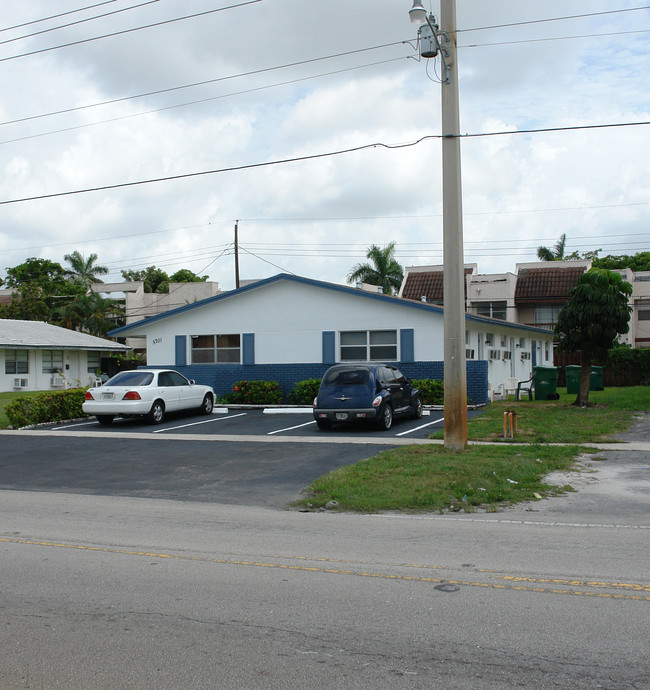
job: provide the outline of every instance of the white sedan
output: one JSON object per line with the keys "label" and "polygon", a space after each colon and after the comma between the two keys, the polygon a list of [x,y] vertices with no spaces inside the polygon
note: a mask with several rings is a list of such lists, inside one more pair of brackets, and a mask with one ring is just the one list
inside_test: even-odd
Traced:
{"label": "white sedan", "polygon": [[197,384],[173,370],[137,369],[118,373],[101,386],[88,389],[82,408],[85,413],[95,416],[101,424],[110,424],[115,417],[145,416],[152,424],[160,424],[168,412],[190,409],[195,409],[207,415],[212,413],[214,402],[214,392],[211,386]]}

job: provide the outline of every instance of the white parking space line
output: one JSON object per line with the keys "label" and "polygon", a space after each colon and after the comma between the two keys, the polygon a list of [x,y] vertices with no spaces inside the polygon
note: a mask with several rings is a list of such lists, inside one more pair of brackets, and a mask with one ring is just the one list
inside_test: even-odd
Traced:
{"label": "white parking space line", "polygon": [[168,431],[175,431],[179,429],[205,424],[218,421],[221,421],[225,419],[232,419],[237,417],[246,416],[246,412],[237,414],[231,415],[227,417],[222,417],[215,419],[209,419],[198,422],[190,423],[182,425],[160,429],[155,430],[151,433],[162,433]]}
{"label": "white parking space line", "polygon": [[264,408],[263,414],[312,414],[312,408],[306,408]]}
{"label": "white parking space line", "polygon": [[312,419],[311,421],[298,425],[269,432],[268,431],[267,435],[272,435],[299,428],[311,425],[317,423]]}
{"label": "white parking space line", "polygon": [[444,421],[444,417],[427,423],[406,431],[400,433],[395,436],[399,437],[404,436],[412,433],[419,430],[438,423]]}

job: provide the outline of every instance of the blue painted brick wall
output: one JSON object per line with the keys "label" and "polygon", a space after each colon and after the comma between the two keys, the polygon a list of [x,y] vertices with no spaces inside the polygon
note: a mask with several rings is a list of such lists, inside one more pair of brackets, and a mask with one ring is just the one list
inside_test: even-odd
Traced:
{"label": "blue painted brick wall", "polygon": [[[321,378],[329,366],[319,363],[309,363],[307,364],[231,365],[227,364],[215,365],[207,365],[169,366],[184,374],[188,378],[193,379],[198,383],[212,386],[219,397],[231,392],[234,382],[241,380],[270,380],[279,382],[285,400],[297,382],[312,378]],[[488,365],[487,361],[467,360],[467,386],[468,400],[473,404],[487,404]],[[427,378],[444,380],[444,367],[441,361],[397,363],[403,373],[410,378],[419,379]]]}

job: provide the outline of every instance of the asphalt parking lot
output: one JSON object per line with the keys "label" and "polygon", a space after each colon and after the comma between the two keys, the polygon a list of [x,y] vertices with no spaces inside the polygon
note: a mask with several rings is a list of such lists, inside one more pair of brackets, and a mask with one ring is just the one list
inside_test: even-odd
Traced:
{"label": "asphalt parking lot", "polygon": [[161,425],[149,425],[146,420],[138,418],[126,419],[116,418],[110,426],[100,424],[93,418],[56,425],[48,428],[60,431],[84,431],[91,435],[98,432],[119,434],[132,433],[157,435],[164,434],[242,436],[264,436],[285,438],[306,437],[321,441],[329,438],[339,440],[343,438],[357,439],[361,436],[385,442],[389,439],[426,439],[433,431],[443,428],[443,410],[425,410],[421,419],[401,418],[395,419],[391,428],[386,431],[378,430],[368,423],[337,424],[331,431],[323,431],[318,428],[312,416],[311,408],[275,408],[255,409],[219,407],[208,417],[192,413],[168,415]]}
{"label": "asphalt parking lot", "polygon": [[0,490],[76,493],[110,496],[124,496],[285,508],[315,479],[339,467],[355,463],[390,448],[411,443],[425,443],[429,434],[443,425],[442,410],[427,410],[421,419],[397,419],[389,430],[381,431],[368,424],[339,425],[328,431],[319,430],[312,416],[311,408],[271,408],[263,409],[220,408],[208,417],[196,413],[170,414],[160,425],[152,425],[143,419],[117,419],[110,425],[101,425],[94,417],[28,430],[0,432],[2,451],[0,455]]}

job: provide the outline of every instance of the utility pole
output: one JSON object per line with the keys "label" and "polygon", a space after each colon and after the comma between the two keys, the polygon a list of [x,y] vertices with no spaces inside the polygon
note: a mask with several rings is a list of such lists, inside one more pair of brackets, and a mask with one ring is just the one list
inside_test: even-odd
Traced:
{"label": "utility pole", "polygon": [[443,194],[443,293],[444,321],[444,447],[451,450],[464,450],[467,444],[467,396],[465,334],[465,282],[463,248],[462,196],[456,22],[456,0],[440,0],[440,28],[436,24],[433,15],[427,15],[420,0],[414,0],[410,14],[411,20],[422,24],[419,32],[421,55],[426,58],[434,57],[440,52],[443,67],[441,85],[442,107],[442,172]]}
{"label": "utility pole", "polygon": [[235,287],[237,290],[240,286],[239,265],[239,254],[238,231],[238,220],[236,220],[234,230],[234,246],[235,268]]}

